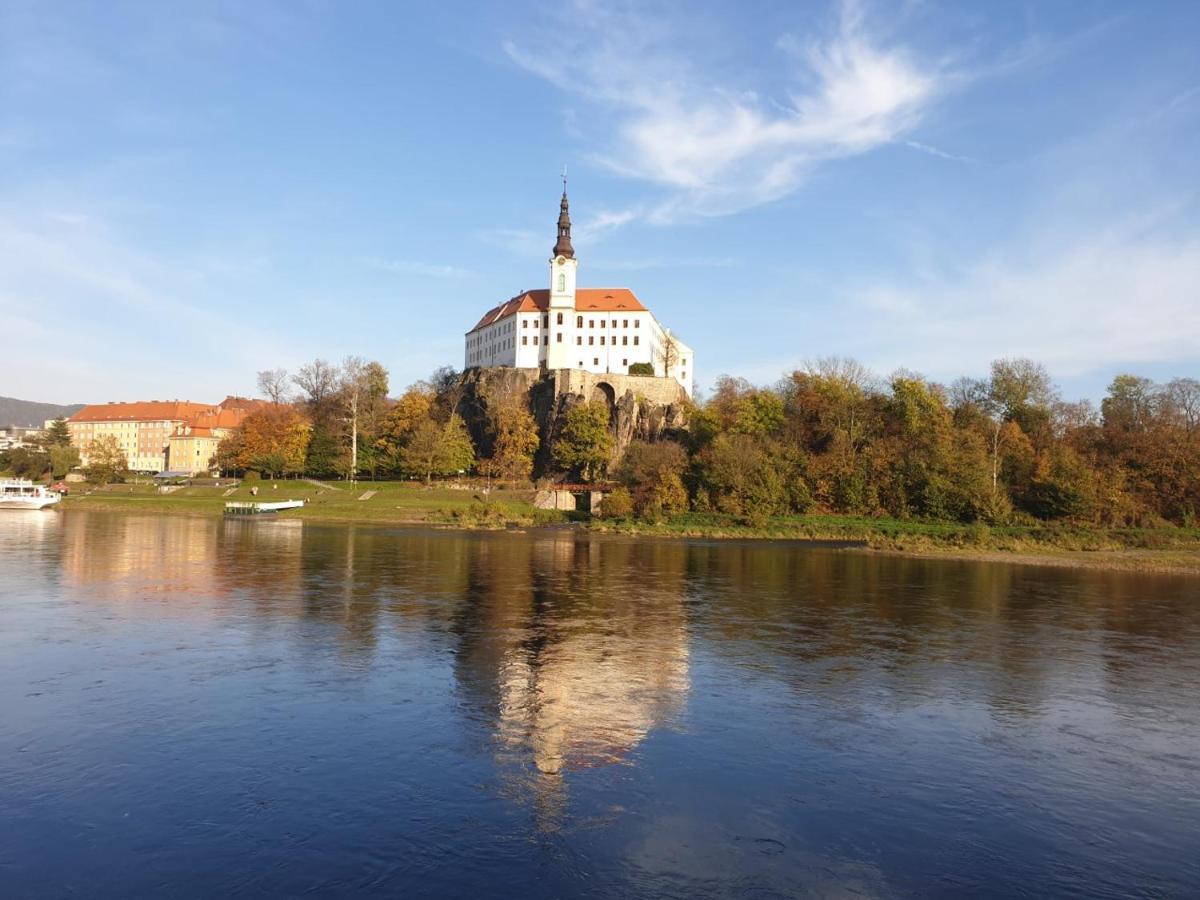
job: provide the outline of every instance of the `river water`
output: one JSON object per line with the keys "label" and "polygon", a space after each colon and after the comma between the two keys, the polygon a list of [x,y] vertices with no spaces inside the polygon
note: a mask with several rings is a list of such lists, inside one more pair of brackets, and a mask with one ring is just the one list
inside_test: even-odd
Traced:
{"label": "river water", "polygon": [[0,897],[90,897],[275,895],[358,896],[1193,896],[1200,895],[1200,580],[881,556],[780,543],[628,540],[573,533],[488,534],[60,511],[0,514]]}

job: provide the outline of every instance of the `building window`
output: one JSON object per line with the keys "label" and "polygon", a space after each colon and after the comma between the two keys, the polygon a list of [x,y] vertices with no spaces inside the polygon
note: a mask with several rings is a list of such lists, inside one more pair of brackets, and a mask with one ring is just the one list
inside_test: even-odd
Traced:
{"label": "building window", "polygon": [[558,332],[556,335],[556,341],[559,343],[563,342],[562,341],[562,332]]}
{"label": "building window", "polygon": [[565,291],[565,273],[559,273],[558,278],[557,286],[557,290],[561,293]]}
{"label": "building window", "polygon": [[599,365],[599,361],[598,357],[593,359],[593,363],[594,367]]}
{"label": "building window", "polygon": [[640,328],[640,320],[635,320],[634,323],[634,327],[636,328]]}
{"label": "building window", "polygon": [[602,319],[600,322],[600,327],[603,328],[607,325],[606,324],[607,320]]}
{"label": "building window", "polygon": [[581,328],[583,327],[583,316],[577,316],[576,327]]}
{"label": "building window", "polygon": [[522,344],[527,346],[528,342],[528,336],[522,336]]}
{"label": "building window", "polygon": [[593,328],[595,324],[595,323],[594,319],[589,319],[588,322],[588,326],[589,328]]}
{"label": "building window", "polygon": [[628,328],[629,326],[629,320],[624,318],[623,322],[623,326],[621,327]]}
{"label": "building window", "polygon": [[527,328],[529,323],[528,319],[522,321],[522,327]]}
{"label": "building window", "polygon": [[624,366],[628,366],[628,359],[623,359],[622,361],[622,365]]}
{"label": "building window", "polygon": [[601,335],[600,340],[600,345],[603,346],[605,345],[605,337]]}
{"label": "building window", "polygon": [[580,361],[578,363],[578,367],[581,368],[582,368],[584,364],[582,363],[584,362]]}
{"label": "building window", "polygon": [[543,326],[544,328],[548,328],[549,324],[549,318],[548,314],[543,317]]}
{"label": "building window", "polygon": [[558,325],[562,325],[564,320],[563,319],[563,313],[559,312],[558,314],[557,312],[557,323]]}
{"label": "building window", "polygon": [[[639,345],[639,337],[635,335],[633,339],[633,341],[635,346]],[[536,339],[535,337],[535,341],[536,343]]]}
{"label": "building window", "polygon": [[533,343],[536,347],[539,343],[538,336],[534,334],[533,339]]}
{"label": "building window", "polygon": [[588,343],[590,345],[594,345],[595,341],[595,340],[594,336],[589,336]]}
{"label": "building window", "polygon": [[582,345],[582,336],[577,336],[576,340],[577,344],[577,346]]}
{"label": "building window", "polygon": [[626,336],[628,335],[622,336],[622,345],[628,345],[628,336]]}

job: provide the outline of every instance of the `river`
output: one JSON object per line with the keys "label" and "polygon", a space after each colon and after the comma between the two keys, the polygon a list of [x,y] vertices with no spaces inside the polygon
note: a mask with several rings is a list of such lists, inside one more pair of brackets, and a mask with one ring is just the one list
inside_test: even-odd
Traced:
{"label": "river", "polygon": [[648,541],[565,532],[481,533],[65,511],[0,514],[0,894],[7,898],[272,895],[363,896],[1200,896],[1200,580],[1178,577],[876,556],[782,542]]}

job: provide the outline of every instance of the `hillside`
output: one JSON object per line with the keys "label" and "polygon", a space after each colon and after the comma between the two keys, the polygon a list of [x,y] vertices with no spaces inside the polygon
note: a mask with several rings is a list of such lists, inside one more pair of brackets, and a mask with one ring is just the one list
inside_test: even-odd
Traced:
{"label": "hillside", "polygon": [[84,404],[64,405],[27,401],[6,397],[0,397],[0,425],[40,426],[47,420],[61,416],[68,417],[82,408]]}

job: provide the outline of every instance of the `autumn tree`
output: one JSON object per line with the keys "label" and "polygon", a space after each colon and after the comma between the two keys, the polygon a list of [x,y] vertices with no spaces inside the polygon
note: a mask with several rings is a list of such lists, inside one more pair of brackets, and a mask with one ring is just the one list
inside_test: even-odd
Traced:
{"label": "autumn tree", "polygon": [[420,424],[430,419],[435,396],[432,387],[424,382],[417,382],[409,387],[382,417],[374,443],[375,449],[388,467],[399,468],[402,462],[401,453]]}
{"label": "autumn tree", "polygon": [[561,432],[553,447],[553,457],[556,463],[566,469],[579,472],[586,482],[604,474],[612,449],[612,435],[610,431],[610,411],[607,403],[599,401],[574,406],[566,414]]}
{"label": "autumn tree", "polygon": [[688,466],[688,457],[685,449],[673,440],[654,443],[634,441],[629,445],[615,474],[616,478],[628,489],[633,509],[639,517],[653,520],[687,509],[688,497],[683,481],[683,476]]}
{"label": "autumn tree", "polygon": [[540,443],[537,423],[522,397],[515,395],[507,395],[502,398],[491,398],[489,404],[489,430],[492,440],[492,454],[486,462],[486,471],[496,477],[513,482],[530,477],[534,458]]}
{"label": "autumn tree", "polygon": [[303,471],[311,435],[309,422],[293,406],[269,404],[256,410],[246,417],[239,429],[241,434],[238,462],[240,468],[258,470],[273,477],[286,474],[296,474]]}
{"label": "autumn tree", "polygon": [[88,480],[102,485],[122,479],[128,470],[127,456],[118,439],[112,435],[101,435],[90,442],[87,448],[88,461],[84,470]]}

